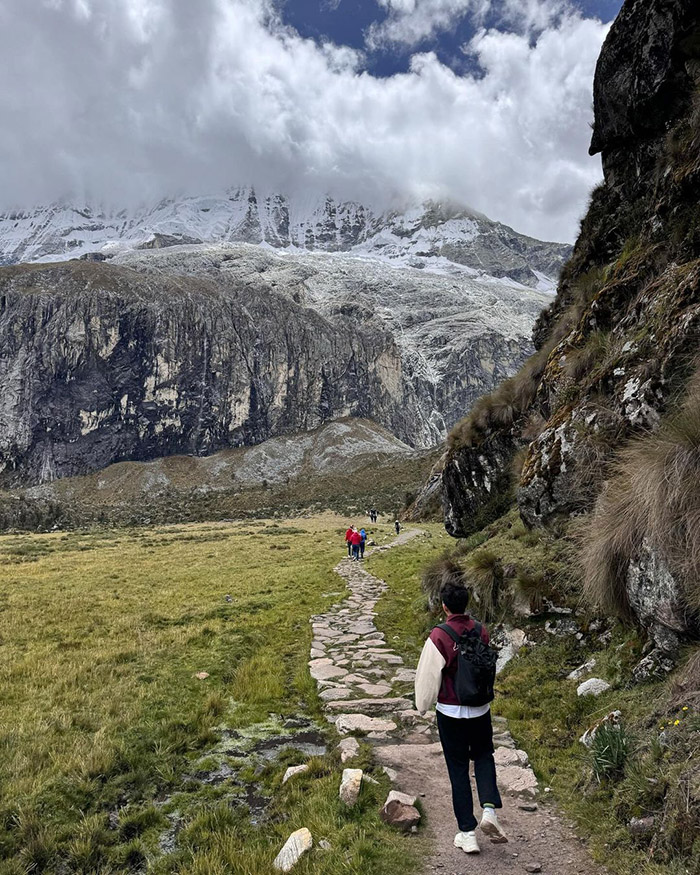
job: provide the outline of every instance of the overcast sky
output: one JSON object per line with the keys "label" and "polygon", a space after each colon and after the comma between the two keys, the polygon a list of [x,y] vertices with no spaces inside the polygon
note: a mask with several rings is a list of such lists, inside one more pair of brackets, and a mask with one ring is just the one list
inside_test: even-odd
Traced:
{"label": "overcast sky", "polygon": [[262,191],[278,190],[295,196],[311,191],[389,205],[410,198],[450,198],[540,238],[572,241],[589,192],[600,177],[600,160],[589,158],[592,77],[597,56],[619,0],[284,0],[0,0],[0,208],[29,207],[67,197],[108,205],[128,205],[176,194],[219,193],[231,186],[252,183]]}

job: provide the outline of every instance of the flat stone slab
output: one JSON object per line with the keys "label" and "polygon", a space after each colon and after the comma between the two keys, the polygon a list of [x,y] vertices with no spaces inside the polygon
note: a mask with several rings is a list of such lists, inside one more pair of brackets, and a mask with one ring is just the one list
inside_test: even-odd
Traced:
{"label": "flat stone slab", "polygon": [[365,714],[347,713],[341,713],[335,722],[337,731],[341,734],[349,734],[355,732],[389,732],[393,731],[397,728],[397,724],[393,720],[372,717]]}
{"label": "flat stone slab", "polygon": [[526,798],[535,798],[538,786],[536,777],[534,773],[531,769],[518,766],[512,765],[503,767],[498,770],[497,777],[499,788],[508,795]]}
{"label": "flat stone slab", "polygon": [[319,698],[324,701],[339,700],[347,699],[351,698],[353,694],[352,691],[344,687],[329,687],[319,693]]}
{"label": "flat stone slab", "polygon": [[348,713],[372,713],[392,711],[401,711],[410,708],[412,703],[409,700],[400,698],[372,698],[368,699],[360,699],[344,701],[328,701],[325,707],[329,710],[334,712],[341,711]]}
{"label": "flat stone slab", "polygon": [[402,669],[395,674],[393,681],[400,683],[412,683],[415,681],[416,671],[413,669]]}
{"label": "flat stone slab", "polygon": [[510,749],[506,747],[499,747],[495,749],[494,758],[497,767],[514,766],[528,767],[529,763],[529,758],[525,751],[517,749]]}
{"label": "flat stone slab", "polygon": [[391,691],[391,687],[384,684],[378,684],[364,683],[358,685],[360,690],[368,696],[375,697],[383,697],[388,695]]}
{"label": "flat stone slab", "polygon": [[311,677],[318,681],[327,680],[334,678],[343,678],[349,673],[346,669],[332,665],[321,665],[319,666],[312,666],[310,669]]}

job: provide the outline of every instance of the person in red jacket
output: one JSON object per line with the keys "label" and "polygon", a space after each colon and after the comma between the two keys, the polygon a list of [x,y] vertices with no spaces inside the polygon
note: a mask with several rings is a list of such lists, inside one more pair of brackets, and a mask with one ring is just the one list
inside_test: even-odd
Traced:
{"label": "person in red jacket", "polygon": [[345,539],[347,547],[348,554],[349,558],[352,554],[352,543],[351,539],[353,531],[353,527],[351,525],[346,531],[345,535]]}
{"label": "person in red jacket", "polygon": [[[489,704],[474,707],[461,704],[455,692],[455,679],[457,671],[457,646],[447,632],[435,627],[425,643],[418,665],[415,681],[416,710],[424,713],[436,705],[438,729],[452,789],[453,807],[459,830],[454,839],[454,845],[471,854],[480,852],[476,836],[477,821],[474,815],[469,772],[470,759],[474,764],[474,772],[480,803],[483,810],[480,829],[493,842],[508,842],[507,838],[497,818],[496,811],[502,804],[496,781],[492,725]],[[448,582],[443,586],[440,595],[447,624],[460,635],[475,629],[476,622],[466,611],[470,592],[460,583]],[[482,625],[480,635],[485,644],[489,642],[489,632]]]}
{"label": "person in red jacket", "polygon": [[352,552],[352,557],[353,561],[360,561],[360,547],[362,539],[360,532],[353,525],[352,530],[351,538]]}

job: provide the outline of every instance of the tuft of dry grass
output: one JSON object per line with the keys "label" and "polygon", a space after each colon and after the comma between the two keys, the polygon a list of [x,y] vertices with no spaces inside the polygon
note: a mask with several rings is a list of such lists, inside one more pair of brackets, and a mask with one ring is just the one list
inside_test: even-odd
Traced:
{"label": "tuft of dry grass", "polygon": [[700,376],[692,381],[680,411],[666,419],[656,431],[636,439],[622,451],[612,469],[612,475],[582,529],[581,557],[584,573],[584,590],[590,603],[629,617],[625,580],[629,563],[638,555],[645,540],[661,554],[679,580],[688,610],[700,612]]}
{"label": "tuft of dry grass", "polygon": [[599,330],[591,333],[586,340],[583,346],[568,351],[563,366],[563,371],[570,381],[577,383],[589,376],[596,370],[605,368],[615,349],[612,334],[608,331]]}
{"label": "tuft of dry grass", "polygon": [[487,622],[493,619],[499,605],[503,576],[503,569],[500,558],[497,553],[489,549],[483,548],[473,552],[467,559],[467,574],[468,586],[473,592],[478,605],[481,618]]}
{"label": "tuft of dry grass", "polygon": [[510,428],[525,414],[534,402],[552,345],[544,347],[530,357],[515,376],[504,381],[492,394],[484,396],[477,401],[466,418],[457,423],[448,437],[448,449],[477,446],[481,444],[490,431]]}
{"label": "tuft of dry grass", "polygon": [[425,565],[421,574],[421,589],[427,597],[430,611],[436,611],[441,605],[440,594],[443,586],[449,583],[468,587],[468,582],[463,568],[451,558],[443,556],[435,559]]}

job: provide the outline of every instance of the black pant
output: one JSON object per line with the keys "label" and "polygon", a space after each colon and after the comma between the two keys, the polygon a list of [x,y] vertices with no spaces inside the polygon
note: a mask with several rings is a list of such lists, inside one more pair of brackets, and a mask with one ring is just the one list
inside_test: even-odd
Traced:
{"label": "black pant", "polygon": [[350,541],[347,542],[348,556],[351,556],[352,554],[352,545]]}
{"label": "black pant", "polygon": [[480,804],[490,803],[496,808],[501,808],[502,804],[496,781],[492,727],[490,711],[480,717],[468,719],[452,718],[437,711],[437,724],[451,784],[453,807],[460,831],[473,831],[478,824],[473,812],[473,803],[469,775],[469,761],[474,761],[474,771]]}
{"label": "black pant", "polygon": [[365,543],[364,541],[360,543],[360,558],[363,558],[364,556],[365,547]]}

